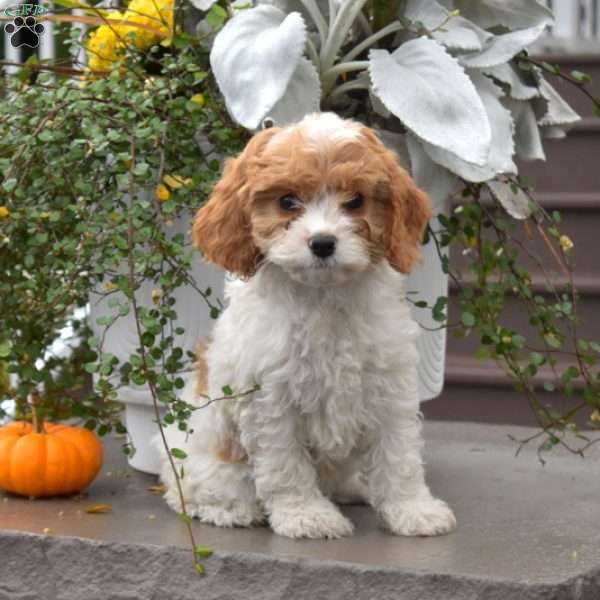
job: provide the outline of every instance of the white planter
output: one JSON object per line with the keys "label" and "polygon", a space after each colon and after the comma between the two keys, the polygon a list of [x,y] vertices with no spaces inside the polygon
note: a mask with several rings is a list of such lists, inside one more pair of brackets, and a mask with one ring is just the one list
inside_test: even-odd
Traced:
{"label": "white planter", "polygon": [[[132,467],[150,473],[158,473],[158,454],[150,442],[158,431],[151,394],[147,386],[133,385],[119,389],[119,400],[126,404],[126,423],[131,442],[135,448],[135,454],[128,460]],[[208,307],[197,291],[191,286],[181,286],[174,294],[176,301],[175,309],[178,316],[177,327],[183,328],[184,334],[175,337],[175,345],[186,351],[194,352],[200,340],[209,334],[214,322],[210,317]],[[104,351],[112,353],[121,361],[127,361],[139,345],[137,332],[132,312],[128,315],[120,318],[107,330],[104,345]],[[214,304],[217,298],[223,299],[224,275],[222,271],[204,263],[198,253],[193,262],[191,275],[200,289],[212,288],[211,298]],[[100,316],[114,313],[114,309],[108,308],[108,299],[117,295],[112,294],[98,302],[98,296],[90,298],[90,323],[96,335],[101,336],[104,329],[96,324],[96,319]],[[135,295],[140,306],[153,307],[151,292],[158,285],[151,281],[145,281]],[[169,229],[174,234],[185,233],[190,229],[191,217],[177,219]],[[186,373],[181,376],[186,380],[190,373]]]}
{"label": "white planter", "polygon": [[[446,338],[447,328],[440,328],[440,323],[433,320],[430,308],[418,308],[413,305],[412,310],[413,317],[423,328],[417,343],[420,359],[418,371],[419,377],[419,396],[421,401],[426,401],[434,398],[440,394],[443,388],[445,366]],[[442,271],[441,264],[434,242],[430,240],[421,250],[425,261],[415,268],[408,278],[406,290],[416,292],[410,298],[426,301],[429,307],[434,304],[439,296],[448,296],[448,275]],[[442,250],[447,256],[447,248]],[[432,228],[437,229],[435,223]],[[436,222],[434,217],[432,224]]]}
{"label": "white planter", "polygon": [[[412,305],[412,316],[423,328],[417,344],[420,356],[419,370],[419,396],[421,401],[426,401],[434,398],[440,394],[443,388],[445,365],[446,341],[446,327],[440,328],[441,324],[433,320],[430,308],[418,308]],[[428,306],[433,306],[439,297],[448,295],[448,275],[443,272],[434,240],[430,240],[421,250],[424,260],[422,264],[416,266],[408,278],[406,288],[407,292],[415,292],[409,296],[414,301],[426,301]],[[404,135],[386,130],[378,130],[379,135],[387,147],[395,151],[405,169],[411,172],[411,160]],[[440,195],[438,189],[433,193],[439,197],[430,197],[434,214],[449,214],[449,200],[444,192]],[[431,220],[432,229],[439,230],[437,218]],[[448,256],[448,248],[442,248],[442,253]],[[435,188],[435,186],[423,186],[422,187]]]}
{"label": "white planter", "polygon": [[[128,438],[132,442],[135,449],[134,454],[128,457],[129,465],[137,470],[147,473],[154,474],[158,474],[160,466],[158,453],[151,441],[159,431],[157,426],[154,407],[145,403],[139,403],[127,402],[125,410],[125,421],[128,432]],[[164,410],[161,410],[161,417],[164,416]]]}

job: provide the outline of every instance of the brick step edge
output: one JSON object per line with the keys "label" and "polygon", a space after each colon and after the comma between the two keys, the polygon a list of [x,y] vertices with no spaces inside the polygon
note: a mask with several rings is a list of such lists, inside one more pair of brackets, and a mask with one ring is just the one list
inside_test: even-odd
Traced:
{"label": "brick step edge", "polygon": [[[580,301],[583,296],[600,296],[600,276],[578,276],[575,274],[573,283],[575,288],[579,293]],[[531,290],[535,293],[544,296],[552,293],[546,289],[546,279],[541,275],[532,273]],[[466,287],[476,287],[475,279],[475,275],[464,271],[461,275],[460,283]],[[558,292],[563,293],[567,291],[569,283],[565,277],[562,277],[553,282]],[[452,280],[449,280],[449,290],[452,294],[456,294],[459,289],[459,285]]]}
{"label": "brick step edge", "polygon": [[[600,213],[600,193],[596,192],[575,192],[567,191],[557,192],[538,189],[534,189],[532,193],[533,198],[542,206],[548,210],[562,210],[563,212],[574,211],[578,212],[582,210],[596,212]],[[452,200],[451,204],[452,208],[462,205],[466,201],[457,194]],[[489,205],[495,202],[488,196],[483,196],[481,200],[484,205]]]}
{"label": "brick step edge", "polygon": [[[473,356],[455,355],[447,355],[445,375],[445,385],[468,385],[510,389],[514,389],[515,380],[503,369],[501,365],[492,359],[478,359]],[[545,383],[555,383],[556,378],[548,366],[543,366],[533,380],[534,386],[541,389]],[[572,363],[558,363],[555,368],[560,377]],[[575,389],[582,389],[581,380],[574,380]]]}
{"label": "brick step edge", "polygon": [[555,209],[565,211],[596,211],[600,214],[600,193],[596,192],[558,192],[539,190],[534,190],[533,197],[545,208],[549,210]]}

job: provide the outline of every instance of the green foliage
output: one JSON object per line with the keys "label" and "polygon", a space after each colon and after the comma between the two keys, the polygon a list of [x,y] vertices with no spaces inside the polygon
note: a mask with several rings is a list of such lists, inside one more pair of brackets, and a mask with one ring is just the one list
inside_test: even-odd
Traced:
{"label": "green foliage", "polygon": [[[600,421],[600,343],[581,338],[577,292],[573,285],[573,266],[570,253],[574,243],[557,228],[561,220],[559,213],[547,214],[529,195],[534,211],[528,219],[520,221],[510,218],[499,204],[493,201],[482,185],[466,184],[459,204],[449,217],[441,215],[439,231],[430,231],[439,249],[450,245],[466,257],[462,268],[449,271],[458,295],[459,322],[448,325],[460,337],[472,331],[478,337],[480,346],[476,353],[477,358],[497,360],[514,382],[516,388],[529,400],[540,425],[539,433],[524,441],[540,438],[539,451],[546,451],[559,444],[577,453],[583,453],[597,438],[591,439],[581,432],[576,423],[577,418],[586,420],[589,427],[597,428]],[[514,302],[527,317],[528,325],[516,331],[507,321],[506,310],[509,301]],[[558,392],[568,399],[566,407],[560,413],[550,408],[544,400],[543,392]],[[543,291],[536,290],[531,272],[535,268],[543,277]],[[512,186],[529,194],[529,190],[518,179]],[[439,298],[436,306],[447,298]],[[450,312],[451,321],[457,318]]]}
{"label": "green foliage", "polygon": [[198,545],[195,550],[198,557],[201,558],[207,558],[211,556],[212,556],[213,552],[208,546],[202,545]]}
{"label": "green foliage", "polygon": [[176,458],[180,460],[186,459],[187,455],[183,450],[176,448],[171,448],[171,455]]}
{"label": "green foliage", "polygon": [[[119,422],[118,388],[123,385],[147,383],[167,409],[167,420],[183,427],[192,410],[174,394],[183,384],[181,373],[190,368],[192,358],[176,345],[177,309],[172,292],[185,283],[192,283],[214,317],[221,305],[188,276],[192,255],[189,239],[168,233],[171,223],[180,216],[190,217],[206,198],[219,170],[219,157],[238,152],[246,135],[230,123],[215,91],[206,52],[188,38],[176,49],[157,46],[144,55],[130,50],[124,63],[104,78],[79,80],[40,74],[33,84],[16,77],[9,81],[4,101],[0,101],[0,189],[0,347],[0,355],[19,382],[12,393],[23,416],[27,416],[27,400],[35,388],[42,392],[41,415],[54,419],[78,416],[101,435],[122,427]],[[87,305],[94,290],[107,299],[110,312],[98,320],[104,330],[134,310],[139,329],[139,346],[125,363],[103,350],[103,337],[93,336],[84,317],[73,318],[74,309]],[[71,360],[49,356],[46,350],[68,322],[82,342]],[[152,308],[137,306],[134,295],[143,280],[157,281]],[[2,386],[0,400],[9,396],[7,386]],[[92,373],[97,378],[91,393],[89,381]]]}
{"label": "green foliage", "polygon": [[214,29],[218,29],[223,26],[223,25],[227,19],[227,11],[218,4],[214,4],[211,8],[207,14],[206,18],[206,22]]}
{"label": "green foliage", "polygon": [[[120,418],[119,387],[133,384],[148,386],[156,406],[165,408],[164,424],[176,423],[184,431],[193,408],[175,395],[184,385],[182,374],[192,368],[193,357],[176,344],[180,334],[174,291],[184,284],[191,285],[214,319],[220,312],[221,302],[189,275],[193,252],[186,236],[169,232],[177,217],[189,219],[207,197],[220,170],[220,158],[239,152],[247,135],[229,121],[213,81],[206,50],[187,34],[180,32],[144,53],[128,47],[123,60],[106,77],[90,79],[64,78],[58,66],[54,74],[39,74],[31,65],[9,80],[4,98],[0,100],[0,273],[0,399],[16,398],[17,416],[28,418],[31,394],[40,392],[39,417],[55,419],[75,417],[102,436],[110,432],[126,433]],[[133,314],[139,344],[123,363],[104,349],[105,332],[127,314]],[[209,556],[209,550],[196,544],[179,482],[184,473],[172,465],[181,501],[181,517],[188,530],[196,571],[204,572],[200,560]],[[81,342],[70,357],[54,357],[47,350],[67,323]],[[109,311],[96,320],[102,333],[94,335],[84,316],[77,316],[76,309],[85,307],[91,298],[105,298]],[[141,306],[136,293],[143,281],[153,281],[152,307]],[[16,376],[16,389],[9,389],[6,371]],[[187,455],[174,447],[170,456],[181,459]],[[126,444],[126,454],[135,450]]]}

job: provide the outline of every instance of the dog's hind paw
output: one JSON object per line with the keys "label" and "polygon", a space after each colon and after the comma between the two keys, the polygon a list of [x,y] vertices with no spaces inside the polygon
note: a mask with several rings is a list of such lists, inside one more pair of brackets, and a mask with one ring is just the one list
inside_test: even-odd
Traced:
{"label": "dog's hind paw", "polygon": [[295,503],[291,505],[277,505],[273,507],[270,518],[271,527],[277,534],[293,538],[338,538],[352,535],[354,528],[353,524],[343,515],[336,506],[326,499],[320,499],[309,503],[300,505]]}
{"label": "dog's hind paw", "polygon": [[386,529],[397,535],[412,536],[433,536],[447,534],[456,528],[456,519],[451,509],[444,501],[434,498],[420,499],[386,502],[380,506],[378,511]]}

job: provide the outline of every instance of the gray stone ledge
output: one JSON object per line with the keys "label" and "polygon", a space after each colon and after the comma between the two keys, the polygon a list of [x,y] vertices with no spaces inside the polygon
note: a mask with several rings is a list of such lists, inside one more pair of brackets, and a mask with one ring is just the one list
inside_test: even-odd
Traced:
{"label": "gray stone ledge", "polygon": [[315,599],[396,600],[476,600],[598,600],[600,587],[600,572],[583,575],[561,583],[547,584],[521,582],[422,572],[414,573],[341,562],[285,558],[249,553],[220,553],[206,560],[206,576],[197,576],[191,566],[190,552],[178,547],[108,542],[77,538],[45,536],[20,532],[3,531],[0,537],[0,598],[26,600],[139,600],[198,600],[311,600]]}
{"label": "gray stone ledge", "polygon": [[[447,537],[422,539],[398,538],[380,531],[372,511],[366,507],[344,507],[344,512],[357,524],[355,537],[332,541],[293,541],[276,536],[266,528],[226,530],[194,523],[197,542],[211,545],[216,554],[205,561],[206,575],[200,578],[193,569],[184,526],[148,488],[155,478],[129,471],[115,441],[109,442],[106,468],[83,499],[26,500],[9,495],[0,500],[0,600],[142,599],[195,600],[326,600],[330,599],[367,600],[600,600],[600,452],[594,451],[586,460],[561,452],[552,455],[544,468],[530,449],[515,458],[515,446],[506,436],[525,437],[531,432],[525,428],[439,423],[426,425],[428,474],[433,490],[450,502],[458,515],[459,529]],[[97,502],[107,502],[114,508],[109,514],[89,515],[82,509]]]}

